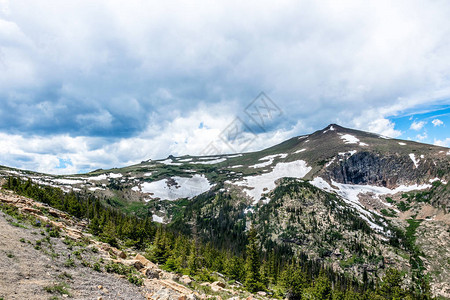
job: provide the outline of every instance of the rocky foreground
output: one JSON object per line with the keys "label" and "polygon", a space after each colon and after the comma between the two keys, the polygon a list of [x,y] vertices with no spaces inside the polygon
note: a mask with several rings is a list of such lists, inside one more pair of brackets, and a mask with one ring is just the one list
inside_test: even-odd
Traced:
{"label": "rocky foreground", "polygon": [[0,190],[0,299],[57,299],[69,297],[75,299],[175,299],[179,300],[216,298],[217,299],[262,299],[267,297],[264,293],[253,295],[241,289],[238,284],[228,284],[220,274],[216,274],[217,282],[197,282],[188,276],[166,272],[140,254],[130,250],[121,250],[99,241],[86,231],[86,222],[77,220],[62,212],[28,198],[19,196],[9,191]]}

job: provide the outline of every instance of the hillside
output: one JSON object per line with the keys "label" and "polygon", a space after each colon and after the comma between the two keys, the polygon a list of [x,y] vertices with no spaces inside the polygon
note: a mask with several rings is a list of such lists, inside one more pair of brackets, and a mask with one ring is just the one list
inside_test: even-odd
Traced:
{"label": "hillside", "polygon": [[450,215],[448,209],[450,205],[450,149],[414,142],[393,139],[332,124],[312,134],[293,138],[262,151],[229,155],[169,157],[163,160],[148,160],[132,166],[69,176],[54,176],[3,167],[0,172],[5,179],[12,176],[31,179],[36,184],[59,187],[64,190],[97,197],[110,206],[140,217],[150,216],[155,222],[166,224],[172,230],[196,237],[217,247],[237,253],[243,253],[247,244],[247,233],[251,225],[257,230],[263,261],[275,255],[281,262],[294,255],[305,263],[312,262],[330,267],[337,274],[348,274],[361,282],[372,283],[382,277],[389,266],[403,271],[409,283],[420,291],[422,282],[429,281],[432,294],[450,298]]}

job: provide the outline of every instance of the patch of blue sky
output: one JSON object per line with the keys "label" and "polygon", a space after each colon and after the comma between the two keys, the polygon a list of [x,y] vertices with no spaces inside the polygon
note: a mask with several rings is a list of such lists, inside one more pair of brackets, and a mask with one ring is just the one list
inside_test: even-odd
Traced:
{"label": "patch of blue sky", "polygon": [[70,158],[68,159],[58,158],[59,162],[59,165],[55,167],[58,169],[64,169],[68,167],[68,166],[72,166],[73,165],[71,160]]}
{"label": "patch of blue sky", "polygon": [[406,111],[399,115],[387,118],[391,121],[395,123],[395,129],[401,131],[402,134],[397,138],[406,139],[433,144],[438,140],[445,140],[446,138],[450,138],[450,133],[449,129],[450,125],[450,105],[436,105],[434,106],[422,107],[417,109]]}

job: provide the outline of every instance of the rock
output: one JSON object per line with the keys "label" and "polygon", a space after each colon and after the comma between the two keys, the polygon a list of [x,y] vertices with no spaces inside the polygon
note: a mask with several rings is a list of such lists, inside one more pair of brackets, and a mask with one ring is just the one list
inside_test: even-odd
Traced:
{"label": "rock", "polygon": [[98,289],[102,289],[103,288],[102,285],[98,285]]}
{"label": "rock", "polygon": [[195,300],[200,299],[196,296],[198,295],[193,294],[189,294],[188,296],[187,294],[187,300]]}
{"label": "rock", "polygon": [[140,261],[135,261],[133,265],[137,270],[140,270],[145,267]]}
{"label": "rock", "polygon": [[158,279],[160,278],[159,273],[157,270],[153,269],[147,269],[145,272],[146,277],[150,279]]}
{"label": "rock", "polygon": [[179,300],[187,300],[187,299],[186,295],[181,295],[183,296],[179,296],[178,299]]}
{"label": "rock", "polygon": [[180,282],[186,285],[190,285],[193,281],[188,275],[184,275],[180,278]]}
{"label": "rock", "polygon": [[217,281],[212,284],[215,284],[220,287],[225,288],[225,283],[224,283],[220,281]]}
{"label": "rock", "polygon": [[257,295],[264,297],[267,296],[267,293],[263,291],[259,291],[258,290]]}
{"label": "rock", "polygon": [[137,254],[134,259],[138,261],[144,266],[148,266],[153,263],[150,262],[150,261],[143,256],[139,254]]}
{"label": "rock", "polygon": [[120,250],[117,252],[116,251],[116,255],[121,258],[124,259],[127,257],[125,253],[126,252],[124,252]]}
{"label": "rock", "polygon": [[211,283],[211,287],[212,291],[217,292],[221,290],[222,290],[225,285],[222,283],[218,281]]}

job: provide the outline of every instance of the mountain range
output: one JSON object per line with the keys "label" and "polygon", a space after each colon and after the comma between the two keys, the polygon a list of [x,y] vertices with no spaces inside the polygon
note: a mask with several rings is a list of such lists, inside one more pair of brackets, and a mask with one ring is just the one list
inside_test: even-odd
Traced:
{"label": "mountain range", "polygon": [[422,277],[430,282],[431,291],[435,296],[450,297],[450,187],[450,149],[443,147],[396,139],[332,124],[311,134],[295,137],[272,147],[255,152],[205,156],[170,156],[165,159],[143,161],[135,165],[66,176],[50,175],[0,166],[0,175],[4,178],[14,176],[29,179],[38,184],[58,187],[65,191],[96,196],[110,206],[139,217],[152,216],[153,221],[187,234],[193,234],[217,247],[239,252],[246,247],[246,231],[252,227],[256,229],[261,248],[268,256],[275,251],[299,257],[304,256],[320,262],[338,272],[349,274],[358,280],[376,279],[382,275],[387,265],[401,270],[411,283]]}

